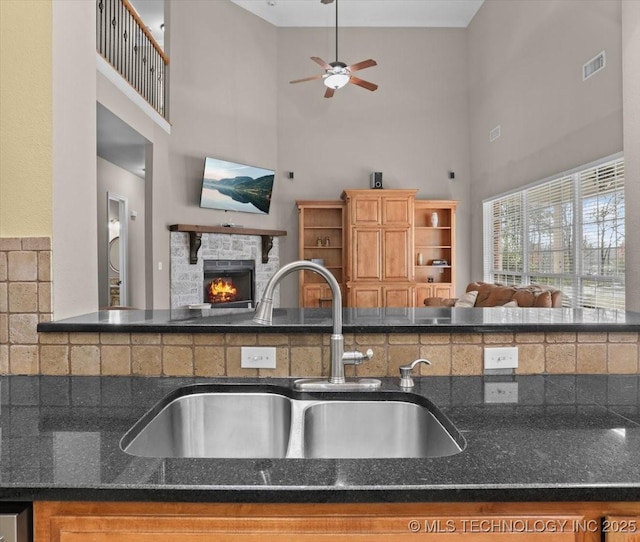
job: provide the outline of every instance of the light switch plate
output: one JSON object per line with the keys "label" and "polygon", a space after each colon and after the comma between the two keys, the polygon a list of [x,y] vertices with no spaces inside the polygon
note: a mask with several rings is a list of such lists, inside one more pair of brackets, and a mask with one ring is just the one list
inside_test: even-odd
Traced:
{"label": "light switch plate", "polygon": [[254,369],[259,368],[276,369],[276,348],[272,347],[241,347],[241,368],[249,368]]}
{"label": "light switch plate", "polygon": [[518,367],[518,347],[498,347],[494,348],[486,347],[484,350],[484,369],[513,369]]}

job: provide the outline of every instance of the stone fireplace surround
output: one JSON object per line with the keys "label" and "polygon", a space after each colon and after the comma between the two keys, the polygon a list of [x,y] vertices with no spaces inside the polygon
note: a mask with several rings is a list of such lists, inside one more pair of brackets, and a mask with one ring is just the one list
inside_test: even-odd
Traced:
{"label": "stone fireplace surround", "polygon": [[[279,249],[279,241],[276,236],[273,240],[273,246],[269,254],[269,260],[266,264],[262,262],[262,238],[258,235],[203,233],[201,238],[202,242],[198,255],[198,260],[196,264],[189,264],[190,246],[188,233],[171,231],[170,236],[170,297],[171,309],[183,308],[191,304],[202,303],[204,295],[203,288],[204,265],[202,260],[209,259],[222,259],[253,260],[255,264],[255,288],[256,300],[260,299],[269,279],[280,268]],[[279,286],[274,293],[274,306],[279,306]]]}

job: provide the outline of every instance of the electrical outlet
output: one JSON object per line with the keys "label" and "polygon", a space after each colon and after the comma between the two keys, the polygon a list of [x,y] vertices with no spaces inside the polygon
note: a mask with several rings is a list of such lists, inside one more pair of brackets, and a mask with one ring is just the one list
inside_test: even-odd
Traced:
{"label": "electrical outlet", "polygon": [[518,382],[485,382],[484,387],[484,403],[518,403]]}
{"label": "electrical outlet", "polygon": [[510,369],[518,367],[518,347],[499,347],[495,348],[484,348],[484,369]]}
{"label": "electrical outlet", "polygon": [[259,368],[276,369],[276,348],[272,347],[241,347],[241,368],[250,368],[254,369]]}

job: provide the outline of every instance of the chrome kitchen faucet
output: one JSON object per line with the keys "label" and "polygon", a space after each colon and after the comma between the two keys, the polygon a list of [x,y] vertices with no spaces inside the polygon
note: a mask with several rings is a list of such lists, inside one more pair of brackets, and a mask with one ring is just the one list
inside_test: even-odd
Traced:
{"label": "chrome kitchen faucet", "polygon": [[257,307],[253,321],[263,325],[272,325],[273,301],[273,294],[276,287],[284,276],[296,271],[305,270],[315,272],[324,278],[330,287],[332,294],[332,309],[333,331],[330,340],[331,374],[328,380],[318,379],[299,379],[294,382],[294,387],[301,390],[314,391],[330,390],[336,391],[373,390],[381,388],[381,381],[376,379],[362,378],[349,381],[345,380],[344,365],[357,365],[373,357],[373,351],[369,348],[366,353],[355,351],[344,352],[344,340],[342,332],[342,296],[339,285],[333,274],[323,266],[306,260],[299,260],[287,264],[278,270],[271,278],[267,284],[261,300]]}

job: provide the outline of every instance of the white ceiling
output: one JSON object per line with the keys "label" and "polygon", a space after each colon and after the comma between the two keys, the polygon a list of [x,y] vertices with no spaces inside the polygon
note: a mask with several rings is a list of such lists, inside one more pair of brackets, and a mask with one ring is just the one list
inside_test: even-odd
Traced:
{"label": "white ceiling", "polygon": [[[466,27],[485,0],[339,0],[339,26],[356,27]],[[276,26],[283,27],[322,27],[335,25],[335,3],[325,5],[318,0],[231,0],[231,1]]]}
{"label": "white ceiling", "polygon": [[[485,0],[339,0],[339,26],[356,27],[467,27]],[[331,4],[322,4],[320,0],[230,0],[235,4],[278,27],[331,27],[335,25],[335,2]],[[159,44],[163,46],[164,0],[130,0],[132,4]]]}

